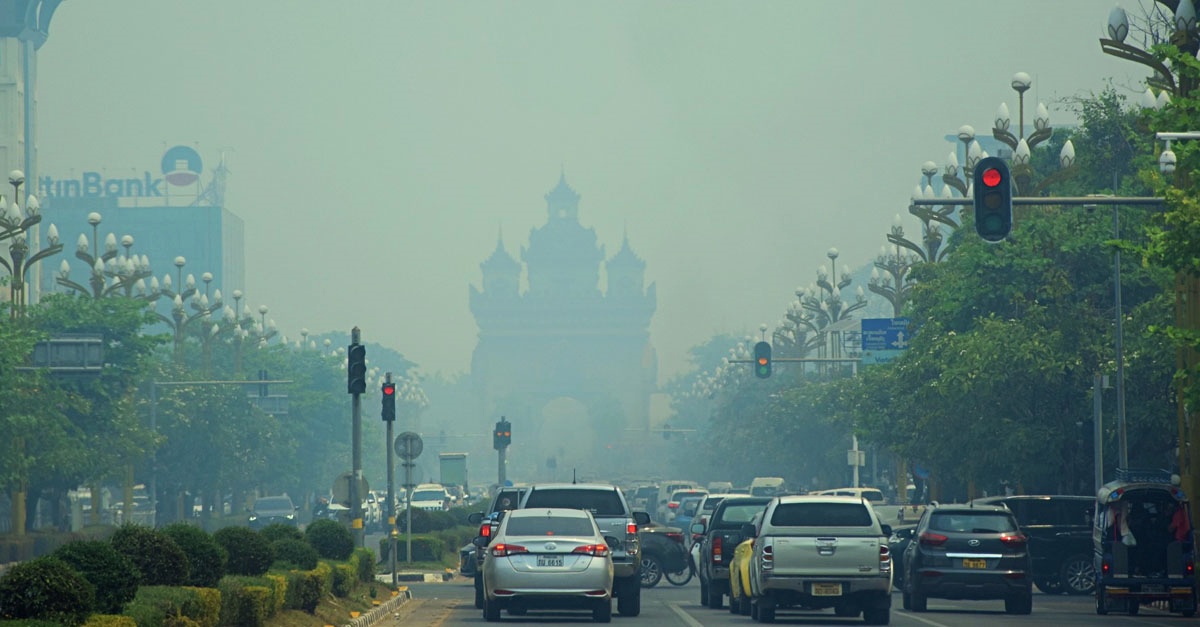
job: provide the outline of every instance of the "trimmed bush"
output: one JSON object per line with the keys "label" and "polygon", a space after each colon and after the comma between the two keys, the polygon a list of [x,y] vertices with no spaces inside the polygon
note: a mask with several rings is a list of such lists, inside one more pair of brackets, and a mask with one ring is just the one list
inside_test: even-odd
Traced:
{"label": "trimmed bush", "polygon": [[[221,595],[218,590],[209,588],[156,586],[142,586],[134,600],[127,606],[125,614],[134,618],[138,626],[196,625],[203,627],[218,627],[221,613]],[[178,622],[178,617],[184,617],[193,622]],[[168,622],[174,619],[174,623]]]}
{"label": "trimmed bush", "polygon": [[359,548],[354,550],[350,560],[351,564],[355,571],[359,581],[366,582],[371,582],[375,580],[375,556],[369,549],[363,548]]}
{"label": "trimmed bush", "polygon": [[83,627],[138,627],[136,622],[132,617],[121,615],[93,614],[83,625]]}
{"label": "trimmed bush", "polygon": [[[448,512],[416,509],[412,511],[412,530],[416,533],[427,533],[453,527],[458,524],[454,515]],[[407,511],[401,511],[397,518],[397,524],[401,532],[406,532]]]}
{"label": "trimmed bush", "polygon": [[350,531],[335,521],[327,519],[321,519],[310,524],[305,531],[305,540],[314,547],[321,558],[343,561],[349,558],[354,549],[354,540]]}
{"label": "trimmed bush", "polygon": [[140,576],[132,561],[107,542],[93,540],[71,542],[57,549],[51,556],[61,560],[90,582],[95,588],[95,598],[94,611],[106,614],[118,614],[122,612],[125,605],[135,597]]}
{"label": "trimmed bush", "polygon": [[319,557],[317,550],[302,540],[289,538],[273,542],[271,546],[275,559],[275,564],[287,569],[311,570],[316,567]]}
{"label": "trimmed bush", "polygon": [[226,527],[217,531],[213,536],[215,541],[225,549],[228,555],[226,570],[229,574],[254,576],[258,576],[266,573],[274,560],[270,545],[264,537],[246,527]]}
{"label": "trimmed bush", "polygon": [[228,555],[225,550],[209,534],[199,527],[183,523],[175,523],[164,527],[160,531],[175,541],[187,556],[190,568],[186,584],[192,586],[210,588],[215,588],[220,580],[224,576]]}
{"label": "trimmed bush", "polygon": [[340,598],[347,598],[355,585],[355,572],[348,564],[332,564],[332,584],[331,588],[333,595]]}
{"label": "trimmed bush", "polygon": [[304,535],[296,526],[279,523],[273,523],[262,528],[257,532],[273,544],[278,541],[287,539],[304,540]]}
{"label": "trimmed bush", "polygon": [[114,548],[132,561],[140,574],[139,584],[143,586],[183,586],[188,580],[190,567],[187,556],[175,541],[166,535],[151,528],[128,523],[117,529],[110,540]]}
{"label": "trimmed bush", "polygon": [[220,625],[232,627],[261,627],[273,612],[274,606],[272,590],[262,585],[255,585],[252,578],[244,577],[227,577],[221,581],[220,590],[222,601]]}
{"label": "trimmed bush", "polygon": [[323,595],[324,583],[323,579],[332,573],[326,563],[319,563],[317,568],[306,571],[290,570],[287,575],[288,579],[285,598],[285,608],[302,610],[311,614],[314,613]]}
{"label": "trimmed bush", "polygon": [[95,603],[95,589],[93,585],[62,561],[51,557],[44,557],[14,565],[0,579],[0,618],[11,619],[38,619],[57,622],[70,626],[81,625],[92,611]]}
{"label": "trimmed bush", "polygon": [[167,616],[163,622],[163,627],[200,627],[199,623],[186,616],[176,615],[178,616]]}
{"label": "trimmed bush", "polygon": [[[445,553],[445,545],[441,539],[430,535],[414,535],[411,542],[413,551],[414,561],[427,562],[441,562]],[[397,540],[397,561],[407,561],[406,537],[402,534]],[[381,554],[384,561],[390,560],[390,542],[388,538],[383,538],[380,543]]]}

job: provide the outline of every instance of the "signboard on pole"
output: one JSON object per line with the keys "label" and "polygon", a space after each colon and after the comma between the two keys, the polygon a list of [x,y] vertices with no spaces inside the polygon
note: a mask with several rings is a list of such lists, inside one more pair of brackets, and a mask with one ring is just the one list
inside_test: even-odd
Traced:
{"label": "signboard on pole", "polygon": [[909,318],[882,318],[878,319],[861,319],[862,364],[877,364],[890,362],[901,354],[908,348],[911,336],[908,330]]}

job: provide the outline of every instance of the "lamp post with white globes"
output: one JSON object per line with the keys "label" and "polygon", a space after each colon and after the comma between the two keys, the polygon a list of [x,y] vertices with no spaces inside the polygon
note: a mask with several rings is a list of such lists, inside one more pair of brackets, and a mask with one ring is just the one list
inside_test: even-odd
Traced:
{"label": "lamp post with white globes", "polygon": [[0,241],[8,240],[9,259],[0,257],[0,262],[10,274],[10,296],[11,316],[15,319],[23,316],[27,302],[26,291],[26,276],[29,269],[38,262],[47,257],[62,252],[63,246],[59,241],[56,226],[51,224],[47,233],[48,247],[36,251],[30,256],[29,235],[31,230],[36,234],[36,227],[42,220],[36,196],[27,195],[25,210],[21,210],[19,190],[24,181],[24,174],[19,170],[13,170],[9,175],[9,181],[14,189],[13,200],[5,209],[2,197],[0,197]]}
{"label": "lamp post with white globes", "polygon": [[1195,57],[1200,49],[1200,35],[1197,31],[1197,13],[1194,0],[1179,0],[1172,2],[1157,0],[1155,9],[1146,11],[1147,21],[1140,30],[1143,36],[1141,47],[1126,42],[1131,30],[1127,14],[1123,8],[1116,6],[1110,11],[1107,26],[1108,37],[1099,39],[1103,53],[1138,63],[1150,69],[1152,73],[1146,80],[1148,84],[1176,97],[1192,93],[1197,87],[1196,80],[1184,72],[1178,76],[1149,50],[1154,45],[1168,42],[1176,46],[1182,53]]}
{"label": "lamp post with white globes", "polygon": [[[124,256],[120,256],[117,240],[114,234],[110,233],[105,237],[104,252],[99,251],[98,228],[102,221],[101,213],[91,212],[86,219],[94,231],[90,245],[87,236],[81,233],[76,244],[75,257],[84,262],[90,270],[87,286],[70,279],[70,265],[66,259],[62,260],[55,283],[77,293],[97,299],[117,295],[153,302],[164,294],[152,273],[149,260],[145,255],[134,255],[131,250],[135,239],[129,235],[122,236],[120,244],[125,250]],[[169,275],[163,275],[167,292],[172,294]],[[145,282],[147,278],[152,280],[148,288]]]}

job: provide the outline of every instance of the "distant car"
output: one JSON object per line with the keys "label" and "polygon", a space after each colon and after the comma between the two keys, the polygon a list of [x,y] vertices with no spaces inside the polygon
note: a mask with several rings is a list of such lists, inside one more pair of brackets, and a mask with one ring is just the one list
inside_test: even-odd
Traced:
{"label": "distant car", "polygon": [[711,494],[721,494],[733,492],[733,483],[726,481],[715,481],[707,483],[707,488]]}
{"label": "distant car", "polygon": [[415,509],[434,511],[445,511],[449,509],[450,496],[441,484],[420,484],[413,491],[411,498],[411,506]]}
{"label": "distant car", "polygon": [[672,492],[665,505],[663,522],[674,524],[674,520],[679,511],[680,502],[685,498],[690,497],[699,497],[707,494],[707,490],[700,488],[687,488]]}
{"label": "distant car", "polygon": [[609,541],[602,534],[591,514],[584,510],[539,507],[534,509],[514,510],[504,516],[491,543],[487,547],[488,555],[482,566],[484,593],[483,618],[489,622],[499,621],[502,609],[518,616],[531,609],[589,610],[595,622],[610,622],[612,615],[613,561]]}
{"label": "distant car", "polygon": [[690,496],[681,500],[671,525],[683,529],[689,529],[692,522],[698,512],[698,509],[704,500],[704,496]]}
{"label": "distant car", "polygon": [[[468,522],[479,526],[478,533],[472,544],[460,548],[460,574],[473,577],[475,592],[474,602],[476,608],[483,608],[482,564],[486,558],[486,547],[494,535],[503,514],[516,508],[519,504],[521,497],[528,488],[523,486],[505,486],[497,489],[485,511],[472,513],[468,517]],[[465,561],[464,552],[471,552],[474,562],[469,564]]]}
{"label": "distant car", "polygon": [[893,587],[899,590],[903,590],[904,580],[904,565],[903,560],[905,551],[915,535],[916,525],[893,527],[893,531],[888,540],[889,551],[893,561]]}
{"label": "distant car", "polygon": [[1055,594],[1064,592],[1074,595],[1089,595],[1094,593],[1096,574],[1093,561],[1092,532],[1095,498],[1091,496],[1049,495],[1015,495],[974,499],[974,504],[1003,505],[1012,511],[1029,543],[1034,584],[1044,593]]}
{"label": "distant car", "polygon": [[1030,614],[1032,610],[1032,569],[1027,539],[1021,532],[1013,514],[1007,507],[982,505],[941,505],[928,507],[917,527],[915,540],[910,543],[903,558],[905,571],[902,597],[904,609],[924,613],[930,597],[971,600],[1003,599],[1005,611],[1010,614]]}
{"label": "distant car", "polygon": [[[749,574],[750,559],[752,558],[755,538],[751,537],[738,544],[729,565],[730,600],[729,609],[731,613],[749,616],[751,612],[751,600]],[[748,524],[752,525],[757,529],[761,528],[762,511],[753,516]]]}
{"label": "distant car", "polygon": [[261,497],[256,500],[249,516],[249,526],[253,529],[260,529],[268,525],[278,523],[297,526],[297,509],[288,495],[273,496]]}

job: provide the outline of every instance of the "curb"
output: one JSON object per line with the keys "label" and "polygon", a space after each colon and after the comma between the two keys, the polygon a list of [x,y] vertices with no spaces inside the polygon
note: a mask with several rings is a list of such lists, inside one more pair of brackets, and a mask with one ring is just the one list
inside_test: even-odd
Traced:
{"label": "curb", "polygon": [[369,627],[379,621],[397,608],[405,604],[412,598],[411,592],[406,586],[401,586],[398,590],[398,594],[356,618],[352,619],[349,623],[345,623],[343,627]]}
{"label": "curb", "polygon": [[[453,572],[430,572],[410,571],[408,572],[398,572],[396,576],[397,582],[414,583],[429,583],[444,582],[453,580],[455,576]],[[391,583],[391,573],[376,574],[376,580],[385,583]]]}

